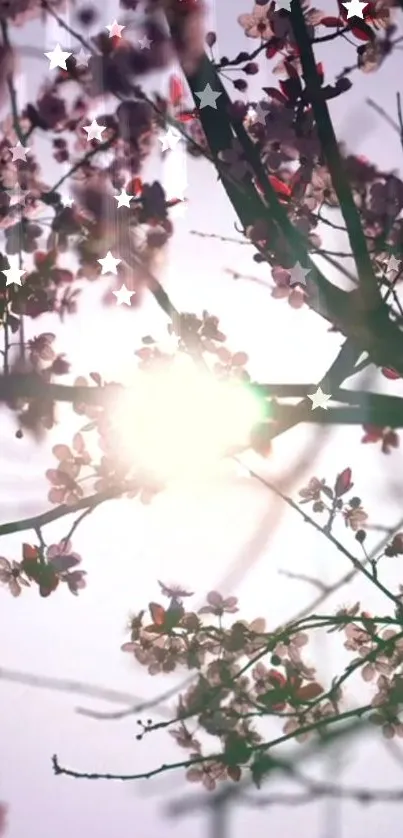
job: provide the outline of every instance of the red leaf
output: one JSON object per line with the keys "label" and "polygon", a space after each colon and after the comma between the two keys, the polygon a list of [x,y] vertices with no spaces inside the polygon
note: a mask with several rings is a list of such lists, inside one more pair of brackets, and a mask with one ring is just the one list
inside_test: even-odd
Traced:
{"label": "red leaf", "polygon": [[32,546],[26,543],[22,544],[23,550],[23,557],[24,561],[28,561],[32,560],[37,561],[38,557],[38,548],[34,546]]}
{"label": "red leaf", "polygon": [[174,75],[169,78],[169,99],[172,105],[175,107],[179,106],[183,98],[184,94],[184,90],[183,85],[181,81],[177,76]]}
{"label": "red leaf", "polygon": [[340,497],[352,488],[353,484],[351,479],[352,475],[352,472],[350,468],[346,468],[344,471],[339,474],[336,480],[334,489],[336,497]]}
{"label": "red leaf", "polygon": [[305,701],[314,699],[323,693],[323,687],[319,684],[315,682],[306,684],[305,686],[299,688],[297,694],[298,699]]}
{"label": "red leaf", "polygon": [[35,265],[38,270],[47,270],[51,268],[54,264],[56,254],[54,250],[48,252],[42,251],[36,251],[34,254],[34,261]]}
{"label": "red leaf", "polygon": [[294,77],[279,82],[280,87],[282,92],[286,98],[289,103],[295,103],[302,92],[301,83],[298,75],[296,78]]}
{"label": "red leaf", "polygon": [[351,33],[358,39],[366,42],[375,40],[375,35],[367,24],[363,21],[358,20],[358,22],[351,26]]}
{"label": "red leaf", "polygon": [[187,122],[191,121],[196,118],[197,114],[195,110],[191,111],[185,111],[176,115],[176,119],[181,122]]}
{"label": "red leaf", "polygon": [[280,194],[289,197],[292,195],[292,192],[288,185],[284,183],[279,179],[275,176],[271,175],[268,178],[271,185],[277,194]]}
{"label": "red leaf", "polygon": [[320,25],[327,27],[337,27],[342,25],[343,24],[343,20],[339,17],[328,16],[326,17],[321,19],[320,21]]}
{"label": "red leaf", "polygon": [[131,180],[127,186],[128,191],[129,189],[129,194],[133,194],[135,197],[139,197],[142,194],[143,186],[141,179],[138,177],[136,177]]}
{"label": "red leaf", "polygon": [[269,87],[264,87],[263,90],[270,98],[274,99],[280,103],[281,104],[286,104],[288,100],[287,99],[280,91],[275,88]]}
{"label": "red leaf", "polygon": [[269,59],[273,58],[280,50],[282,45],[282,40],[275,38],[271,39],[266,48],[265,53],[266,57]]}
{"label": "red leaf", "polygon": [[400,374],[395,370],[391,368],[381,368],[381,371],[384,376],[385,377],[390,380],[395,380],[401,378]]}
{"label": "red leaf", "polygon": [[285,67],[286,70],[290,78],[294,79],[299,81],[299,75],[296,69],[292,63],[292,62],[286,60],[284,63]]}
{"label": "red leaf", "polygon": [[316,65],[316,69],[322,85],[323,84],[324,78],[324,70],[322,62],[320,62]]}

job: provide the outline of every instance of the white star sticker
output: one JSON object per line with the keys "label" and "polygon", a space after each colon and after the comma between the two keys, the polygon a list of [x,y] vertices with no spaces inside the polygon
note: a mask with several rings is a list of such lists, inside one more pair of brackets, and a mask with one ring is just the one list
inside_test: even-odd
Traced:
{"label": "white star sticker", "polygon": [[146,49],[150,49],[152,43],[151,39],[150,41],[146,35],[142,38],[138,40],[140,47],[141,50]]}
{"label": "white star sticker", "polygon": [[290,276],[290,283],[289,281],[290,286],[297,284],[301,285],[305,287],[306,285],[306,275],[310,272],[310,268],[304,269],[298,261],[293,268],[289,270]]}
{"label": "white star sticker", "polygon": [[177,144],[182,138],[182,137],[179,131],[171,127],[170,127],[163,136],[159,137],[159,140],[162,144],[162,151],[170,150],[174,150]]}
{"label": "white star sticker", "polygon": [[13,267],[8,267],[10,268],[1,272],[7,277],[6,286],[12,284],[16,284],[20,286],[22,285],[21,278],[27,271],[18,269],[16,265]]}
{"label": "white star sticker", "polygon": [[49,70],[56,69],[58,66],[62,69],[67,70],[66,59],[73,54],[70,52],[66,52],[61,50],[60,44],[57,44],[53,51],[45,53],[44,54],[50,61]]}
{"label": "white star sticker", "polygon": [[131,306],[131,297],[135,294],[129,290],[124,283],[118,291],[113,291],[117,301],[117,305],[125,304]]}
{"label": "white star sticker", "polygon": [[123,206],[130,208],[130,201],[136,196],[130,195],[128,194],[125,188],[122,188],[121,192],[119,195],[115,195],[114,197],[117,202],[117,208],[119,208]]}
{"label": "white star sticker", "polygon": [[101,275],[109,273],[117,274],[117,265],[121,263],[121,259],[116,259],[109,250],[105,258],[96,260],[101,264],[102,268]]}
{"label": "white star sticker", "polygon": [[312,411],[318,407],[320,407],[326,410],[328,409],[327,402],[331,399],[331,395],[324,394],[321,388],[319,386],[317,390],[314,394],[308,395],[308,397],[312,402]]}
{"label": "white star sticker", "polygon": [[98,141],[102,142],[102,131],[106,130],[106,126],[102,126],[98,125],[97,121],[95,118],[90,125],[82,128],[87,132],[87,141],[94,139],[98,140]]}
{"label": "white star sticker", "polygon": [[368,2],[361,2],[361,0],[349,0],[349,2],[343,2],[342,5],[346,8],[348,13],[347,15],[347,19],[355,16],[359,18],[364,19],[363,10],[368,4]]}
{"label": "white star sticker", "polygon": [[16,146],[12,150],[12,161],[14,162],[20,160],[26,162],[26,156],[28,152],[29,154],[30,149],[22,145],[19,141]]}
{"label": "white star sticker", "polygon": [[88,67],[89,60],[91,56],[84,51],[82,47],[79,52],[73,57],[75,57],[76,65],[79,67],[84,67],[82,66]]}
{"label": "white star sticker", "polygon": [[110,38],[115,37],[122,38],[122,34],[121,33],[124,28],[127,28],[123,25],[118,24],[116,18],[111,25],[104,27],[108,29]]}
{"label": "white star sticker", "polygon": [[212,89],[210,84],[208,82],[205,87],[203,91],[195,92],[195,94],[200,100],[199,109],[206,107],[211,107],[217,109],[216,99],[222,95],[221,92],[217,92]]}

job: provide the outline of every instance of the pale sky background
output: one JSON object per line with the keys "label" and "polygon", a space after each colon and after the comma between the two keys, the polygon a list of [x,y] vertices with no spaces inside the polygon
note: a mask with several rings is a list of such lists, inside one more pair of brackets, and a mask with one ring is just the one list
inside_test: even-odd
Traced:
{"label": "pale sky background", "polygon": [[[224,474],[167,491],[146,508],[133,501],[113,501],[97,510],[80,525],[73,541],[88,574],[88,587],[76,599],[63,589],[44,601],[31,589],[16,601],[0,590],[1,667],[42,675],[83,681],[151,698],[175,683],[175,678],[150,677],[121,651],[127,617],[158,596],[157,579],[180,582],[196,592],[197,604],[212,587],[237,593],[243,618],[265,617],[271,627],[294,615],[314,598],[314,591],[279,574],[280,568],[315,575],[332,582],[350,569],[346,560],[291,510],[287,510],[259,483],[237,476],[228,468]],[[99,722],[75,713],[77,705],[104,711],[119,709],[117,705],[0,681],[0,799],[10,803],[9,838],[50,838],[89,834],[93,838],[159,838],[163,835],[196,838],[207,835],[206,817],[198,813],[176,822],[166,817],[166,804],[198,789],[185,784],[183,773],[170,773],[148,783],[127,784],[54,778],[50,760],[55,751],[65,766],[87,771],[132,773],[186,757],[166,733],[156,733],[139,744],[134,716],[122,721]],[[308,310],[298,311],[270,297],[270,271],[252,263],[253,250],[189,236],[192,229],[232,236],[234,217],[214,172],[207,162],[187,160],[188,210],[178,222],[161,279],[178,310],[200,312],[204,307],[218,316],[231,348],[249,352],[251,376],[264,382],[319,382],[341,345],[341,336],[327,333],[328,326]],[[392,526],[402,513],[401,452],[385,457],[378,446],[362,446],[360,428],[333,430],[322,441],[313,428],[292,430],[276,441],[274,455],[267,464],[254,460],[261,472],[281,478],[311,443],[309,462],[290,492],[294,496],[313,474],[333,480],[339,470],[351,465],[356,488],[373,522]],[[100,308],[98,283],[85,288],[79,313],[62,326],[50,315],[27,325],[27,337],[46,331],[57,331],[59,352],[66,352],[73,365],[73,377],[96,369],[108,378],[117,377],[143,335],[164,336],[167,321],[150,296],[140,311]],[[382,804],[365,808],[343,802],[336,819],[335,810],[323,802],[299,809],[234,809],[230,825],[233,838],[251,833],[324,838],[377,838],[381,829],[393,838],[400,835],[400,809]],[[353,90],[330,104],[338,134],[352,151],[362,154],[385,168],[401,168],[402,152],[398,139],[364,103],[369,95],[393,115],[402,54],[397,52],[376,75],[353,74]],[[9,521],[47,510],[45,470],[53,466],[52,445],[70,441],[74,424],[66,411],[60,411],[60,423],[40,446],[14,438],[14,417],[1,410],[1,521]],[[339,774],[344,784],[397,787],[401,782],[402,770],[375,735],[346,748],[341,765],[316,766],[316,777]],[[208,26],[217,30],[219,52],[234,55],[246,44],[235,18],[252,7],[237,2],[217,4]],[[350,659],[342,649],[342,635],[316,640],[310,654],[326,684]],[[365,579],[327,601],[323,613],[361,597],[365,610],[389,613],[388,605]],[[36,23],[12,34],[13,40],[51,50],[58,40],[65,49],[70,43],[53,25],[45,31]],[[316,53],[325,58],[328,80],[354,59],[354,49],[340,41]],[[23,60],[19,82],[19,97],[32,96],[34,86],[47,72],[47,59]],[[35,539],[33,533],[2,538],[0,555],[19,558],[21,541]],[[45,528],[46,543],[58,542],[67,532],[71,521],[66,518]],[[387,585],[403,580],[396,560],[385,560],[381,574]],[[262,278],[269,285],[233,281],[225,273],[226,266]],[[370,693],[359,679],[348,685],[347,700],[350,707]],[[403,384],[377,378],[371,384],[403,396]],[[339,523],[334,531],[354,553],[357,547],[352,534]],[[103,22],[110,24],[117,13],[115,3],[104,3]],[[252,80],[256,87],[270,83],[267,70]],[[325,830],[328,821],[341,827],[336,834]],[[336,14],[336,3],[326,0],[326,11]],[[159,163],[154,163],[151,176],[159,177]],[[337,238],[326,239],[337,250]]]}

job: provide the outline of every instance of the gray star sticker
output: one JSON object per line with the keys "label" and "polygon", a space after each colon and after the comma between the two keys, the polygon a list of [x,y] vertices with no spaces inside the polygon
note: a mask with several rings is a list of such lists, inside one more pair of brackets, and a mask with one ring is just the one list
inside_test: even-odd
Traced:
{"label": "gray star sticker", "polygon": [[386,267],[385,272],[386,275],[390,273],[391,272],[399,272],[401,262],[393,255],[391,255],[388,261],[388,263]]}
{"label": "gray star sticker", "polygon": [[268,113],[268,111],[263,108],[261,103],[259,102],[254,110],[255,112],[255,116],[258,122],[265,126],[266,126],[266,120]]}
{"label": "gray star sticker", "polygon": [[292,0],[276,0],[276,11],[278,11],[281,9],[291,12],[291,4]]}
{"label": "gray star sticker", "polygon": [[195,94],[200,100],[199,108],[210,107],[217,109],[216,101],[218,97],[222,95],[221,92],[217,92],[212,89],[210,84],[208,82],[205,87],[203,91],[195,92]]}
{"label": "gray star sticker", "polygon": [[153,41],[149,40],[147,36],[142,37],[144,38],[139,39],[139,43],[140,47],[141,50],[146,49],[150,49],[152,42]]}
{"label": "gray star sticker", "polygon": [[307,269],[303,268],[299,262],[297,262],[292,269],[289,270],[290,276],[290,280],[289,284],[292,286],[298,284],[306,287],[306,275],[310,272],[310,268]]}
{"label": "gray star sticker", "polygon": [[81,67],[88,67],[89,60],[91,56],[84,51],[82,47],[79,52],[75,56],[76,66]]}

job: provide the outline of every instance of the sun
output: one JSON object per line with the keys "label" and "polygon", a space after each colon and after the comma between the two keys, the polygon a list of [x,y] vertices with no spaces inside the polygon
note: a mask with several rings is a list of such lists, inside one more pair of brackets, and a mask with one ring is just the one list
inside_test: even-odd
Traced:
{"label": "sun", "polygon": [[198,368],[192,359],[179,352],[168,366],[150,371],[138,370],[132,378],[130,390],[121,394],[113,409],[113,423],[125,452],[135,468],[165,482],[209,474],[218,461],[234,452],[247,448],[251,430],[262,418],[262,407],[257,397],[253,395],[244,383],[236,381],[221,381],[211,372]]}

